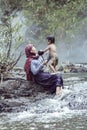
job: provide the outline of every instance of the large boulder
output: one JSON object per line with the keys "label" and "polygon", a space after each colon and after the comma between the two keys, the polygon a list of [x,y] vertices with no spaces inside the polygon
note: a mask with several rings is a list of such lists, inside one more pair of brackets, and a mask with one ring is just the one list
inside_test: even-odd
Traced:
{"label": "large boulder", "polygon": [[[28,105],[29,102],[32,102],[36,100],[35,97],[37,97],[38,94],[42,92],[42,93],[46,94],[48,92],[41,86],[37,85],[33,83],[31,83],[23,79],[9,79],[11,80],[4,81],[4,82],[0,84],[0,112],[7,112],[12,111],[17,108],[18,111],[19,109],[19,108],[21,105],[23,109],[23,106],[26,106],[26,104]],[[24,98],[28,99],[27,98],[29,99],[24,101],[26,102],[24,102],[20,99]],[[26,103],[27,101],[28,103]]]}

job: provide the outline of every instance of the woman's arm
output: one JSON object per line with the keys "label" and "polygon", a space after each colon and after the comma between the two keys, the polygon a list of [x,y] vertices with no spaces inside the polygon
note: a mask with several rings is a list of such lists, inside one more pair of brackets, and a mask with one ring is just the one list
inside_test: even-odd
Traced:
{"label": "woman's arm", "polygon": [[31,65],[31,72],[34,74],[32,75],[36,75],[39,71],[40,70],[43,68],[43,60],[41,56],[37,59],[36,60],[32,60]]}

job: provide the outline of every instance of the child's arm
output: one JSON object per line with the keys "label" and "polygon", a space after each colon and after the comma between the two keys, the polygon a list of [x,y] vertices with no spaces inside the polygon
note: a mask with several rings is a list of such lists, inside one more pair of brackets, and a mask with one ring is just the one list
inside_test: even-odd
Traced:
{"label": "child's arm", "polygon": [[46,52],[51,48],[49,46],[43,50],[38,51],[38,52],[39,55],[43,55],[45,51]]}
{"label": "child's arm", "polygon": [[50,46],[49,46],[43,50],[43,52],[47,52],[50,48]]}

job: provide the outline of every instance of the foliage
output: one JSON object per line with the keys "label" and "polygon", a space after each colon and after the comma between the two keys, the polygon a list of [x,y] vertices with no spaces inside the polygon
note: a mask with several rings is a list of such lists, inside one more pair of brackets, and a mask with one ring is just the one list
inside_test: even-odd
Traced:
{"label": "foliage", "polygon": [[[38,25],[38,26],[42,27],[42,29],[44,33],[44,35],[49,34],[51,33],[49,32],[53,32],[54,35],[58,29],[59,28],[66,31],[71,30],[74,28],[72,27],[76,27],[78,22],[87,16],[87,0],[24,0],[13,0],[15,1],[9,0],[5,0],[7,1],[2,1],[1,4],[7,7],[9,7],[9,11],[12,11],[16,9],[16,10],[20,10],[20,9],[24,11],[24,15],[27,19],[27,24],[31,23],[30,22],[30,18],[33,23]],[[7,9],[8,11],[8,8]]]}
{"label": "foliage", "polygon": [[19,25],[13,26],[12,24],[12,20],[14,16],[14,15],[9,14],[6,14],[2,15],[1,19],[0,28],[1,32],[0,30],[0,51],[1,49],[0,54],[0,74],[2,74],[6,73],[11,70],[12,70],[15,65],[16,65],[22,54],[21,52],[17,58],[15,55],[15,50],[17,50],[17,49],[20,45],[21,40],[22,40],[20,35],[18,36],[17,34],[19,29]]}
{"label": "foliage", "polygon": [[[41,27],[42,27],[43,35],[52,34],[50,33],[55,34],[56,34],[57,30],[60,29],[61,29],[61,32],[66,33],[66,31],[70,31],[78,25],[79,28],[79,24],[78,23],[82,20],[86,18],[87,14],[86,11],[87,13],[87,0],[30,0],[32,1],[28,0],[25,2],[22,1],[22,3],[20,2],[22,6],[22,9],[24,9],[24,14],[26,18],[27,16],[27,22],[30,23],[30,21],[29,17],[31,16],[31,18],[33,22],[34,23]],[[61,35],[63,34],[60,34],[61,39],[62,38]]]}
{"label": "foliage", "polygon": [[[0,10],[2,11],[1,16],[0,31],[1,29],[0,36],[0,46],[1,50],[0,55],[0,63],[3,64],[5,63],[6,66],[9,66],[6,64],[12,63],[14,64],[9,64],[13,66],[14,66],[17,60],[14,55],[15,51],[21,44],[23,39],[22,38],[22,37],[18,32],[20,28],[21,30],[22,24],[17,24],[13,26],[12,25],[12,19],[16,17],[16,13],[19,11],[23,12],[24,17],[27,19],[25,24],[28,26],[30,24],[34,24],[40,27],[40,31],[39,35],[42,36],[42,35],[45,36],[49,34],[53,34],[58,35],[59,38],[63,39],[68,34],[72,34],[73,27],[76,31],[79,29],[80,29],[80,22],[84,20],[82,19],[86,19],[87,15],[87,0],[24,0],[0,0]],[[74,28],[78,27],[78,29],[77,30]],[[14,47],[15,49],[13,49]],[[12,68],[11,66],[10,68]],[[17,34],[19,35],[16,35]]]}

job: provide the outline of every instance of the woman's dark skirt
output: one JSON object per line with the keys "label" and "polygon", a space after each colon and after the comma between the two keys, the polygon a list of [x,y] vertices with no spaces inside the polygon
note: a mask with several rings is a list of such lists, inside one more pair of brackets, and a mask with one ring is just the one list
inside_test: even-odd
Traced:
{"label": "woman's dark skirt", "polygon": [[44,72],[42,71],[40,72],[36,75],[34,77],[35,82],[40,85],[47,89],[48,90],[52,93],[54,93],[56,91],[56,87],[62,87],[63,85],[63,80],[61,76],[56,74],[51,74],[48,72]]}

